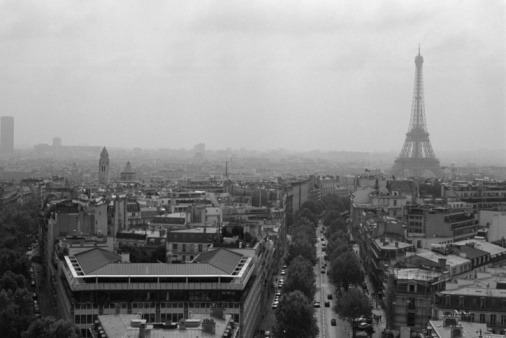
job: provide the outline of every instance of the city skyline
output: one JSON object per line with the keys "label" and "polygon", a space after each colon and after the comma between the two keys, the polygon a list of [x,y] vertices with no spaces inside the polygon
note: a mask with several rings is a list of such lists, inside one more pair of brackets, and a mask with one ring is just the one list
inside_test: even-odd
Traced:
{"label": "city skyline", "polygon": [[203,4],[152,2],[150,6],[134,1],[84,4],[75,2],[56,3],[44,2],[7,2],[0,5],[3,26],[0,30],[0,65],[5,75],[0,82],[3,115],[13,116],[16,121],[15,147],[51,142],[54,136],[61,137],[63,146],[84,144],[108,147],[189,149],[203,141],[208,149],[242,148],[260,150],[281,148],[304,151],[319,149],[323,151],[400,152],[409,122],[413,82],[413,62],[420,42],[423,57],[427,124],[436,157],[443,151],[506,149],[505,78],[505,5],[501,2],[407,2],[383,1],[376,3],[354,2],[282,3],[210,2]]}

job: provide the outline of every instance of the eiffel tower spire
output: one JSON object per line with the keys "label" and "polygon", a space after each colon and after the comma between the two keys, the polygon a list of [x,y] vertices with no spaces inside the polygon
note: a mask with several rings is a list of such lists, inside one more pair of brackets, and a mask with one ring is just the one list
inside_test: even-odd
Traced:
{"label": "eiffel tower spire", "polygon": [[424,91],[423,90],[423,74],[422,70],[424,60],[420,52],[420,45],[418,49],[418,54],[415,58],[415,63],[416,67],[412,105],[410,122],[403,148],[392,169],[392,174],[397,175],[401,172],[403,177],[407,169],[410,176],[421,176],[425,170],[429,170],[436,176],[441,177],[443,174],[439,162],[435,156],[429,137],[425,119]]}

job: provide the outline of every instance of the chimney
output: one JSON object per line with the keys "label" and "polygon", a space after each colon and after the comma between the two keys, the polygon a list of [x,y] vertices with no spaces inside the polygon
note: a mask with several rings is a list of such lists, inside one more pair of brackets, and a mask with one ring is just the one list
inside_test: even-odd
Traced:
{"label": "chimney", "polygon": [[216,323],[213,319],[205,318],[207,319],[203,319],[202,328],[203,332],[209,333],[215,335]]}
{"label": "chimney", "polygon": [[121,263],[130,263],[130,253],[121,253]]}
{"label": "chimney", "polygon": [[146,323],[141,323],[139,327],[139,338],[145,338],[146,336]]}

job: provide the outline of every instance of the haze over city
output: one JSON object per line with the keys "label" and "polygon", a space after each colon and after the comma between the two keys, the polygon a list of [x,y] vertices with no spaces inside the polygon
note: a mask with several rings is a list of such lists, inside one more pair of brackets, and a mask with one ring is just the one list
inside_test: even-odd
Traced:
{"label": "haze over city", "polygon": [[419,43],[424,60],[425,112],[434,152],[454,150],[501,149],[506,147],[506,103],[505,3],[501,1],[317,1],[212,1],[198,2],[176,1],[61,1],[1,1],[0,6],[0,86],[2,114],[15,117],[16,146],[32,146],[39,143],[50,143],[54,136],[62,137],[64,144],[105,145],[109,147],[190,148],[198,142],[205,142],[208,149],[223,149],[231,146],[262,150],[282,147],[297,150],[400,151],[409,125],[416,55]]}

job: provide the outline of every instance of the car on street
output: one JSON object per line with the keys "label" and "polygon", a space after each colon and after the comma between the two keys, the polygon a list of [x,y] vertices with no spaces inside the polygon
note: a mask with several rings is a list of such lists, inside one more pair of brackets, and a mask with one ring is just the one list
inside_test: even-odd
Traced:
{"label": "car on street", "polygon": [[276,297],[280,297],[281,296],[281,292],[279,291],[278,290],[275,294]]}
{"label": "car on street", "polygon": [[321,270],[322,275],[323,273],[324,275],[326,271],[323,267]]}
{"label": "car on street", "polygon": [[329,301],[325,301],[325,307],[330,307],[330,302]]}
{"label": "car on street", "polygon": [[332,294],[328,294],[327,297],[329,300],[332,300],[333,298]]}
{"label": "car on street", "polygon": [[355,325],[356,329],[361,330],[366,330],[370,328],[371,328],[371,324],[365,322],[361,322]]}
{"label": "car on street", "polygon": [[286,271],[284,270],[283,271],[282,269],[281,274],[283,277],[286,273]]}
{"label": "car on street", "polygon": [[36,283],[35,284],[35,280],[32,280],[31,282],[31,286],[34,287],[35,287]]}
{"label": "car on street", "polygon": [[320,302],[315,301],[314,304],[314,308],[320,308]]}
{"label": "car on street", "polygon": [[279,304],[272,304],[272,308],[273,310],[277,309],[278,305]]}
{"label": "car on street", "polygon": [[336,326],[336,319],[331,319],[331,324],[332,326]]}
{"label": "car on street", "polygon": [[264,334],[264,338],[271,338],[271,332],[269,331],[265,331]]}
{"label": "car on street", "polygon": [[37,294],[35,292],[32,294],[32,297],[35,301],[38,297]]}

